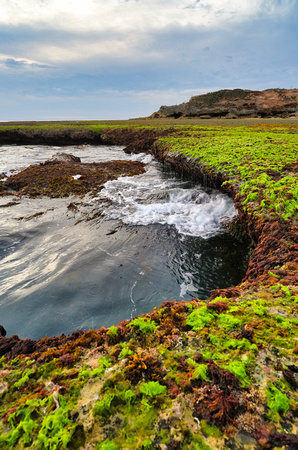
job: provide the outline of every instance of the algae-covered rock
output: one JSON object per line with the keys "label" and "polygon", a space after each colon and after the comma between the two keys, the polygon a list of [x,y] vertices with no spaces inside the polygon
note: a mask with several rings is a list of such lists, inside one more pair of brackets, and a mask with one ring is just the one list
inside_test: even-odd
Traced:
{"label": "algae-covered rock", "polygon": [[172,131],[149,148],[159,159],[177,169],[182,160],[184,174],[194,173],[210,184],[216,184],[233,197],[242,223],[253,244],[252,253],[246,277],[239,285],[212,292],[208,300],[193,299],[189,302],[165,302],[150,313],[107,329],[92,330],[33,341],[20,339],[16,336],[0,338],[0,448],[81,449],[246,449],[274,449],[293,450],[298,448],[298,321],[297,161],[298,141],[297,126],[260,126],[240,129],[187,127]]}

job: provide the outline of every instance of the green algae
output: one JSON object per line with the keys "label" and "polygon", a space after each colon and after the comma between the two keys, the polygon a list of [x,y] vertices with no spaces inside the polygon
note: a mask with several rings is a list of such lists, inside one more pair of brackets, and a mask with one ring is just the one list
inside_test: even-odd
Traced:
{"label": "green algae", "polygon": [[108,417],[112,414],[112,410],[111,407],[112,403],[115,398],[115,394],[111,393],[111,394],[105,394],[102,400],[97,402],[93,410],[93,414],[96,415],[94,416],[99,415],[103,417]]}
{"label": "green algae", "polygon": [[206,421],[207,420],[201,420],[200,425],[201,425],[201,429],[203,433],[206,437],[211,437],[209,436],[220,438],[222,435],[221,431],[216,426],[208,424]]}
{"label": "green algae", "polygon": [[226,367],[227,371],[228,370],[235,375],[240,382],[240,384],[244,387],[248,387],[251,383],[249,378],[246,372],[246,365],[247,365],[245,361],[240,361],[234,360],[236,361],[231,361]]}
{"label": "green algae", "polygon": [[137,328],[141,330],[141,332],[145,334],[154,332],[157,327],[157,323],[149,319],[141,317],[138,317],[134,319],[127,325],[127,327],[131,327],[132,326]]}
{"label": "green algae", "polygon": [[104,357],[104,356],[98,360],[99,366],[99,367],[95,369],[90,372],[90,376],[94,378],[95,377],[102,377],[106,369],[111,367],[112,365],[112,364],[108,357]]}
{"label": "green algae", "polygon": [[186,320],[186,324],[191,327],[194,331],[198,331],[202,329],[213,321],[216,315],[216,313],[212,311],[208,310],[206,306],[203,306],[191,312],[188,316]]}
{"label": "green algae", "polygon": [[297,205],[298,193],[297,172],[293,165],[297,161],[298,147],[298,134],[291,132],[296,126],[279,126],[275,125],[269,126],[260,125],[248,127],[218,127],[206,128],[194,127],[188,132],[192,135],[187,137],[186,132],[179,137],[173,136],[164,137],[159,140],[161,146],[167,148],[173,153],[181,153],[196,160],[205,167],[206,172],[214,170],[223,174],[227,178],[221,182],[226,186],[235,186],[241,183],[240,192],[243,198],[242,203],[249,210],[253,209],[255,213],[259,212],[269,214],[273,217],[280,217],[285,220],[297,215],[298,209]]}
{"label": "green algae", "polygon": [[117,336],[118,332],[118,328],[117,327],[113,325],[113,326],[110,327],[107,332],[107,335],[113,337]]}
{"label": "green algae", "polygon": [[118,450],[119,448],[116,444],[109,440],[106,440],[97,446],[97,450]]}
{"label": "green algae", "polygon": [[166,390],[166,386],[162,386],[158,381],[150,381],[146,383],[143,383],[140,387],[140,392],[146,396],[148,396],[152,398],[156,397],[158,395],[162,394],[166,394],[167,388]]}
{"label": "green algae", "polygon": [[34,370],[26,369],[23,373],[21,378],[17,381],[16,381],[12,387],[13,388],[17,388],[21,387],[24,383],[28,382],[31,375],[34,374]]}
{"label": "green algae", "polygon": [[288,397],[275,387],[273,383],[269,383],[268,388],[266,388],[267,402],[269,408],[274,411],[278,412],[282,412],[286,413],[289,409],[290,402],[289,401]]}
{"label": "green algae", "polygon": [[[117,448],[140,448],[146,441],[149,448],[157,448],[159,444],[169,442],[169,431],[159,432],[159,417],[162,411],[170,411],[174,400],[179,393],[191,392],[191,380],[201,389],[214,383],[209,361],[214,361],[225,378],[228,373],[234,374],[243,390],[241,395],[253,395],[255,387],[254,380],[259,370],[259,349],[256,343],[261,342],[263,349],[271,350],[278,337],[289,344],[283,348],[285,361],[290,361],[295,344],[294,337],[297,333],[297,322],[290,315],[296,289],[289,289],[291,296],[279,285],[261,287],[256,291],[245,291],[236,299],[225,298],[226,310],[220,314],[206,307],[206,303],[194,301],[180,310],[178,314],[186,320],[191,316],[188,326],[192,331],[187,331],[181,320],[181,328],[175,328],[182,340],[177,340],[178,346],[166,347],[160,342],[156,350],[166,374],[162,381],[147,380],[141,379],[137,384],[132,384],[124,368],[130,364],[126,354],[117,353],[117,358],[111,358],[115,348],[125,350],[136,349],[133,338],[120,344],[109,344],[108,355],[98,358],[98,367],[92,368],[84,363],[74,379],[65,384],[67,377],[74,370],[59,367],[59,360],[55,359],[40,366],[30,373],[29,380],[21,383],[19,389],[24,390],[13,402],[9,400],[10,407],[16,407],[9,420],[13,427],[9,432],[2,431],[1,442],[2,448],[13,448],[17,442],[19,446],[34,445],[38,448],[61,448],[69,446],[79,430],[84,430],[84,425],[73,419],[76,409],[77,400],[84,386],[88,383],[100,383],[98,392],[99,398],[93,405],[93,421],[104,430],[110,422],[119,421],[119,427],[114,427],[113,437],[103,436],[97,443],[99,448],[105,448],[105,445]],[[269,410],[268,421],[273,413],[275,420],[280,420],[278,414],[281,413],[289,418],[291,407],[296,398],[291,388],[287,384],[288,394],[284,394],[282,385],[275,384],[280,380],[279,372],[271,368],[270,377],[267,377],[266,400]],[[211,448],[206,439],[222,439],[221,434],[225,431],[213,421],[209,422],[205,420],[200,433],[189,436],[183,432],[179,438],[186,448]],[[60,382],[67,387],[65,394],[57,396],[60,408],[56,410],[52,394],[19,403],[21,398],[26,398],[26,385],[34,391],[33,383],[40,387],[55,377],[59,377]],[[5,364],[13,372],[13,376],[7,375],[11,385],[28,374],[27,360],[20,359],[17,364]],[[250,340],[242,335],[242,326],[249,323],[254,324],[253,333]],[[164,326],[162,320],[159,325],[155,325],[151,345],[155,347],[159,339],[158,330]],[[224,328],[221,323],[229,323],[227,316],[240,320],[237,326]],[[160,312],[157,310],[143,318],[143,323],[154,322],[153,317]],[[256,308],[265,307],[266,301],[268,305],[266,314],[260,315],[255,312]],[[276,311],[282,307],[290,317],[281,317]],[[142,357],[145,365],[149,358],[144,359],[146,354],[133,353]],[[211,319],[202,327],[202,317]],[[2,416],[7,409],[2,402],[1,412]],[[8,391],[3,398],[6,406],[8,399]],[[84,431],[81,435],[87,439],[88,432]],[[179,419],[172,419],[178,428]],[[210,304],[218,306],[218,299]],[[9,390],[9,396],[13,399],[13,391]],[[63,424],[58,430],[56,422]],[[262,395],[254,400],[260,402]],[[284,336],[278,335],[281,329]],[[165,308],[162,317],[166,315]],[[46,409],[46,416],[42,411]]]}
{"label": "green algae", "polygon": [[197,364],[194,371],[192,376],[193,376],[194,379],[200,379],[204,381],[205,381],[209,380],[208,375],[208,366],[204,364]]}

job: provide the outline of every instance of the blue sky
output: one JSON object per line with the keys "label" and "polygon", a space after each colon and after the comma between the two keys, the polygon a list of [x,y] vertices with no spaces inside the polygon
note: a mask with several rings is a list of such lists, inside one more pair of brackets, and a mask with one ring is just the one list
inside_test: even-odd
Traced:
{"label": "blue sky", "polygon": [[125,119],[150,115],[162,105],[170,105],[188,101],[191,96],[220,89],[237,88],[262,90],[269,88],[298,88],[298,0],[0,0],[0,121],[12,120]]}

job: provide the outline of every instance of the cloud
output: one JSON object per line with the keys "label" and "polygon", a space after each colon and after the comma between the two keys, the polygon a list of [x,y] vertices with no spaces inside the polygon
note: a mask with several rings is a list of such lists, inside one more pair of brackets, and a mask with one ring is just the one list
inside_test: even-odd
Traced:
{"label": "cloud", "polygon": [[[297,1],[287,0],[91,0],[0,0],[0,86],[1,98],[8,98],[6,103],[8,110],[13,97],[20,105],[23,101],[40,115],[42,110],[42,104],[57,105],[57,110],[66,115],[67,108],[85,108],[99,113],[95,106],[98,101],[103,111],[114,105],[116,114],[128,117],[150,114],[162,104],[170,104],[185,101],[192,95],[217,89],[237,87],[259,89],[270,87],[291,87],[297,80],[297,64],[295,60],[297,36]],[[117,109],[117,95],[122,106]]]}
{"label": "cloud", "polygon": [[51,69],[55,67],[47,65],[46,64],[42,64],[29,60],[20,59],[16,58],[3,56],[0,55],[0,67],[5,67],[9,69],[21,70],[26,69],[24,70],[45,69]]}
{"label": "cloud", "polygon": [[280,15],[289,13],[295,6],[295,0],[195,0],[133,0],[129,1],[119,0],[16,0],[1,0],[0,7],[0,23],[4,25],[18,26],[26,24],[41,29],[46,25],[57,29],[73,30],[74,25],[77,32],[84,32],[92,30],[114,30],[125,31],[133,29],[146,32],[174,24],[185,26],[189,25],[208,26],[218,25],[230,19],[240,22],[256,17],[259,13]]}
{"label": "cloud", "polygon": [[[175,36],[190,35],[190,31],[196,40],[205,33],[230,33],[233,28],[259,18],[278,17],[288,14],[295,9],[295,2],[291,0],[218,0],[132,0],[128,1],[111,0],[29,0],[0,0],[0,34],[5,37],[1,41],[2,50],[16,59],[33,59],[49,65],[66,66],[78,62],[93,61],[93,66],[104,67],[106,62],[110,64],[114,59],[124,63],[147,60],[157,64],[165,58],[166,54],[161,49],[166,47],[165,42],[158,43],[156,37],[168,35],[174,45],[167,45],[167,52],[175,54],[175,47],[182,47]],[[209,46],[207,40],[205,47]]]}

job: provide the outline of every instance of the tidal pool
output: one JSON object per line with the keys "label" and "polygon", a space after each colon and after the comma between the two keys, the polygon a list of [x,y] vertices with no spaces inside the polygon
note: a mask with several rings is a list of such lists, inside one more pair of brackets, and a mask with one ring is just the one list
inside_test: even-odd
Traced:
{"label": "tidal pool", "polygon": [[0,172],[8,174],[34,163],[43,162],[59,150],[81,157],[82,162],[99,162],[114,159],[140,159],[147,163],[146,173],[135,177],[122,177],[115,181],[106,183],[105,188],[94,197],[58,199],[29,199],[25,197],[1,197],[0,202],[1,219],[0,230],[0,280],[1,284],[0,303],[0,323],[6,328],[8,335],[17,334],[22,338],[37,338],[93,328],[107,327],[151,310],[166,300],[207,299],[211,289],[227,287],[239,283],[246,271],[248,260],[248,248],[225,232],[221,225],[224,218],[232,218],[236,213],[232,201],[225,195],[181,179],[147,155],[126,155],[121,147],[85,146],[61,148],[45,146],[0,146]]}

